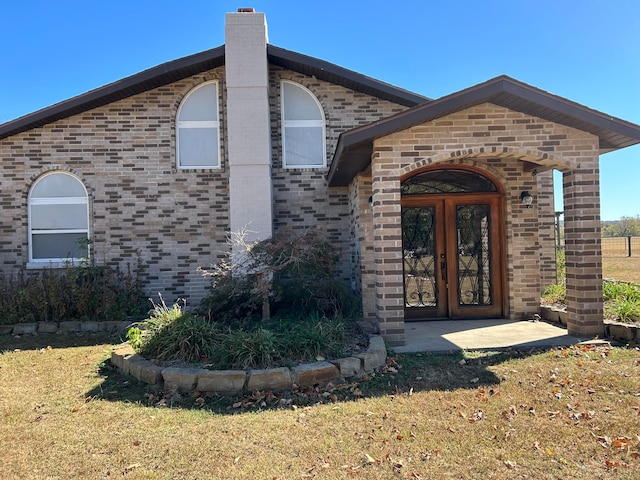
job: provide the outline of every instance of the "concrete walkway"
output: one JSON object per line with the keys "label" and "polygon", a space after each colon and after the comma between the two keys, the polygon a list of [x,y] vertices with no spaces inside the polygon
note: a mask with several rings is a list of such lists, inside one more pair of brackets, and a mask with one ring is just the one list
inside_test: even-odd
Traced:
{"label": "concrete walkway", "polygon": [[473,350],[517,348],[548,347],[566,345],[573,345],[585,340],[568,334],[565,327],[543,321],[520,321],[501,319],[488,319],[484,320],[462,320],[405,322],[405,345],[401,347],[393,347],[395,352],[446,352],[456,350]]}

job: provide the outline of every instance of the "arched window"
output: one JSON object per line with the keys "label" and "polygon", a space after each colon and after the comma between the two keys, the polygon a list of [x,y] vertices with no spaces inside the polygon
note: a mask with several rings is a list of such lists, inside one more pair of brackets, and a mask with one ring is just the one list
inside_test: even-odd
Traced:
{"label": "arched window", "polygon": [[207,82],[197,87],[188,93],[182,102],[177,113],[176,129],[177,159],[177,169],[204,169],[220,167],[219,140],[218,89],[216,82]]}
{"label": "arched window", "polygon": [[88,257],[89,221],[87,192],[81,181],[71,174],[64,172],[56,172],[43,175],[35,182],[30,191],[28,201],[29,249],[29,263],[34,264],[41,263],[46,264],[71,260],[78,260]]}
{"label": "arched window", "polygon": [[282,124],[283,166],[289,168],[310,168],[326,166],[325,128],[324,113],[316,97],[308,90],[302,86],[288,81],[282,81],[281,87],[283,126]]}

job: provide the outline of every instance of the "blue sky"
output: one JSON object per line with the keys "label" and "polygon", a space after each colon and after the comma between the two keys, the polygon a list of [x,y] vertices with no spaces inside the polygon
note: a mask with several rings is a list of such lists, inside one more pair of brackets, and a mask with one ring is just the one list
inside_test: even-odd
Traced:
{"label": "blue sky", "polygon": [[[616,117],[640,125],[640,2],[636,0],[489,0],[449,1],[407,0],[399,2],[371,0],[276,1],[178,0],[112,0],[105,2],[66,0],[0,0],[0,124],[159,64],[224,44],[224,13],[248,6],[267,14],[270,43],[329,61],[434,99],[503,74]],[[601,156],[602,218],[607,221],[640,214],[640,202],[634,197],[640,188],[640,145]]]}

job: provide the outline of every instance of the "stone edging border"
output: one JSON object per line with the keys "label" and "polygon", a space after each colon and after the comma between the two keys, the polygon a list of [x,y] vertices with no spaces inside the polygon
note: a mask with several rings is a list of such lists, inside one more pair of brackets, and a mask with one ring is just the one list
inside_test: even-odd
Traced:
{"label": "stone edging border", "polygon": [[297,366],[292,368],[284,367],[260,370],[226,370],[218,371],[195,368],[161,367],[137,354],[128,343],[123,344],[112,351],[111,360],[112,365],[124,373],[132,376],[138,380],[158,388],[175,388],[183,392],[203,392],[225,395],[234,395],[252,392],[256,390],[287,390],[297,387],[306,387],[360,376],[386,364],[386,347],[382,336],[371,336],[367,351],[350,357],[329,361],[321,361]]}
{"label": "stone edging border", "polygon": [[[605,321],[604,325],[605,329],[605,337],[612,339],[623,341],[635,341],[640,342],[640,327],[636,325],[619,322]],[[568,315],[566,309],[555,306],[542,305],[540,308],[540,314],[546,321],[558,323],[566,327]]]}

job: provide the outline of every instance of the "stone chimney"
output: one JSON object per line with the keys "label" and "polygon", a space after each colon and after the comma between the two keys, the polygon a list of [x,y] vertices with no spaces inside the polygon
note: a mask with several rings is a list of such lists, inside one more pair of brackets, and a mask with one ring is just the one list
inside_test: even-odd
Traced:
{"label": "stone chimney", "polygon": [[272,236],[272,217],[271,142],[267,46],[267,27],[264,13],[257,13],[252,9],[243,8],[234,13],[226,13],[225,44],[225,59],[227,102],[226,106],[227,148],[229,167],[230,227],[232,236],[244,228],[249,231],[248,240],[262,240]]}

